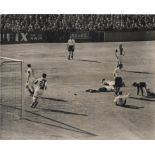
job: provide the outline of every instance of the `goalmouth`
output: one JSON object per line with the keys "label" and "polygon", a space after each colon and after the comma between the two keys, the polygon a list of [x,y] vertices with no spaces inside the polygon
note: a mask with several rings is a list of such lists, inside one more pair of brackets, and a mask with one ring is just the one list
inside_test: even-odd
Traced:
{"label": "goalmouth", "polygon": [[18,118],[22,118],[23,114],[24,93],[24,89],[23,70],[23,60],[15,59],[14,58],[2,57],[0,55],[0,96],[1,114],[2,120],[7,118],[10,119]]}

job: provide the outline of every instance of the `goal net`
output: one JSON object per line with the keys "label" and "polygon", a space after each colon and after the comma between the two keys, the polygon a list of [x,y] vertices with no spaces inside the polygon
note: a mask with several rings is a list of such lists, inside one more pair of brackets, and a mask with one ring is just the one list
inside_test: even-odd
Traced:
{"label": "goal net", "polygon": [[23,62],[22,60],[12,59],[13,58],[0,57],[0,100],[1,112],[1,122],[3,118],[4,119],[17,119],[17,117],[20,118],[22,117],[22,113],[23,97]]}

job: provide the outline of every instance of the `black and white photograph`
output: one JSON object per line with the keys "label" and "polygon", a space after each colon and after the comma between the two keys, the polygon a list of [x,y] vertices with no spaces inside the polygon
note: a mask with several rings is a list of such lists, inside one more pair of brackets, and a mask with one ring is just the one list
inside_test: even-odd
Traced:
{"label": "black and white photograph", "polygon": [[1,38],[0,69],[0,87],[1,91],[0,96],[0,139],[3,140],[34,140],[63,140],[67,139],[72,140],[155,140],[155,134],[155,66],[155,14],[1,14]]}
{"label": "black and white photograph", "polygon": [[154,105],[155,101],[155,82],[154,78],[155,72],[155,21],[154,0],[145,1],[135,0],[126,1],[120,0],[98,0],[94,1],[82,0],[75,1],[71,0],[55,0],[35,1],[6,0],[1,2],[0,9],[0,146],[1,154],[11,155],[20,155],[35,154],[39,155],[46,154],[76,155],[85,154],[94,155],[107,154],[132,155],[130,154],[154,155],[155,125],[155,109]]}

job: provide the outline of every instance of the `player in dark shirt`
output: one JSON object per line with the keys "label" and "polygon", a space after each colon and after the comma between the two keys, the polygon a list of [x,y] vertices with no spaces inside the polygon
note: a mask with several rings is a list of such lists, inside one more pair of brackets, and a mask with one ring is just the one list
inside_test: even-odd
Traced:
{"label": "player in dark shirt", "polygon": [[141,90],[141,95],[144,96],[143,92],[144,94],[144,89],[147,93],[147,88],[146,90],[147,85],[146,82],[134,82],[132,85],[135,87],[137,87],[137,94],[138,96]]}

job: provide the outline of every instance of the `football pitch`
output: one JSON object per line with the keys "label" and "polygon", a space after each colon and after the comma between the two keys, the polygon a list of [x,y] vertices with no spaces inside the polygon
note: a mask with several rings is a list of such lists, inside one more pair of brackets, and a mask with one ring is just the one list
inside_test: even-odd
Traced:
{"label": "football pitch", "polygon": [[[47,74],[48,87],[46,92],[43,97],[39,99],[39,103],[36,109],[29,108],[32,102],[32,97],[29,96],[28,92],[24,90],[23,118],[21,120],[18,116],[21,110],[13,105],[3,105],[1,102],[0,109],[8,107],[6,112],[0,111],[1,122],[0,127],[0,139],[57,139],[61,140],[66,139],[102,139],[155,139],[155,99],[139,96],[136,95],[136,88],[130,85],[134,82],[147,82],[149,88],[155,92],[155,41],[147,41],[145,42],[126,42],[122,43],[125,53],[124,59],[123,78],[126,86],[122,89],[124,93],[130,93],[130,96],[125,107],[116,106],[113,102],[114,98],[114,92],[108,92],[94,93],[84,92],[88,89],[96,89],[100,87],[102,78],[109,80],[114,80],[113,75],[113,71],[117,64],[115,53],[115,49],[121,44],[117,42],[101,43],[76,43],[76,47],[73,60],[67,60],[68,53],[66,49],[66,44],[62,43],[47,43],[25,44],[1,45],[1,56],[24,60],[24,77],[26,77],[27,64],[31,63],[36,78],[41,77],[42,72]],[[14,115],[13,119],[10,118]]]}

